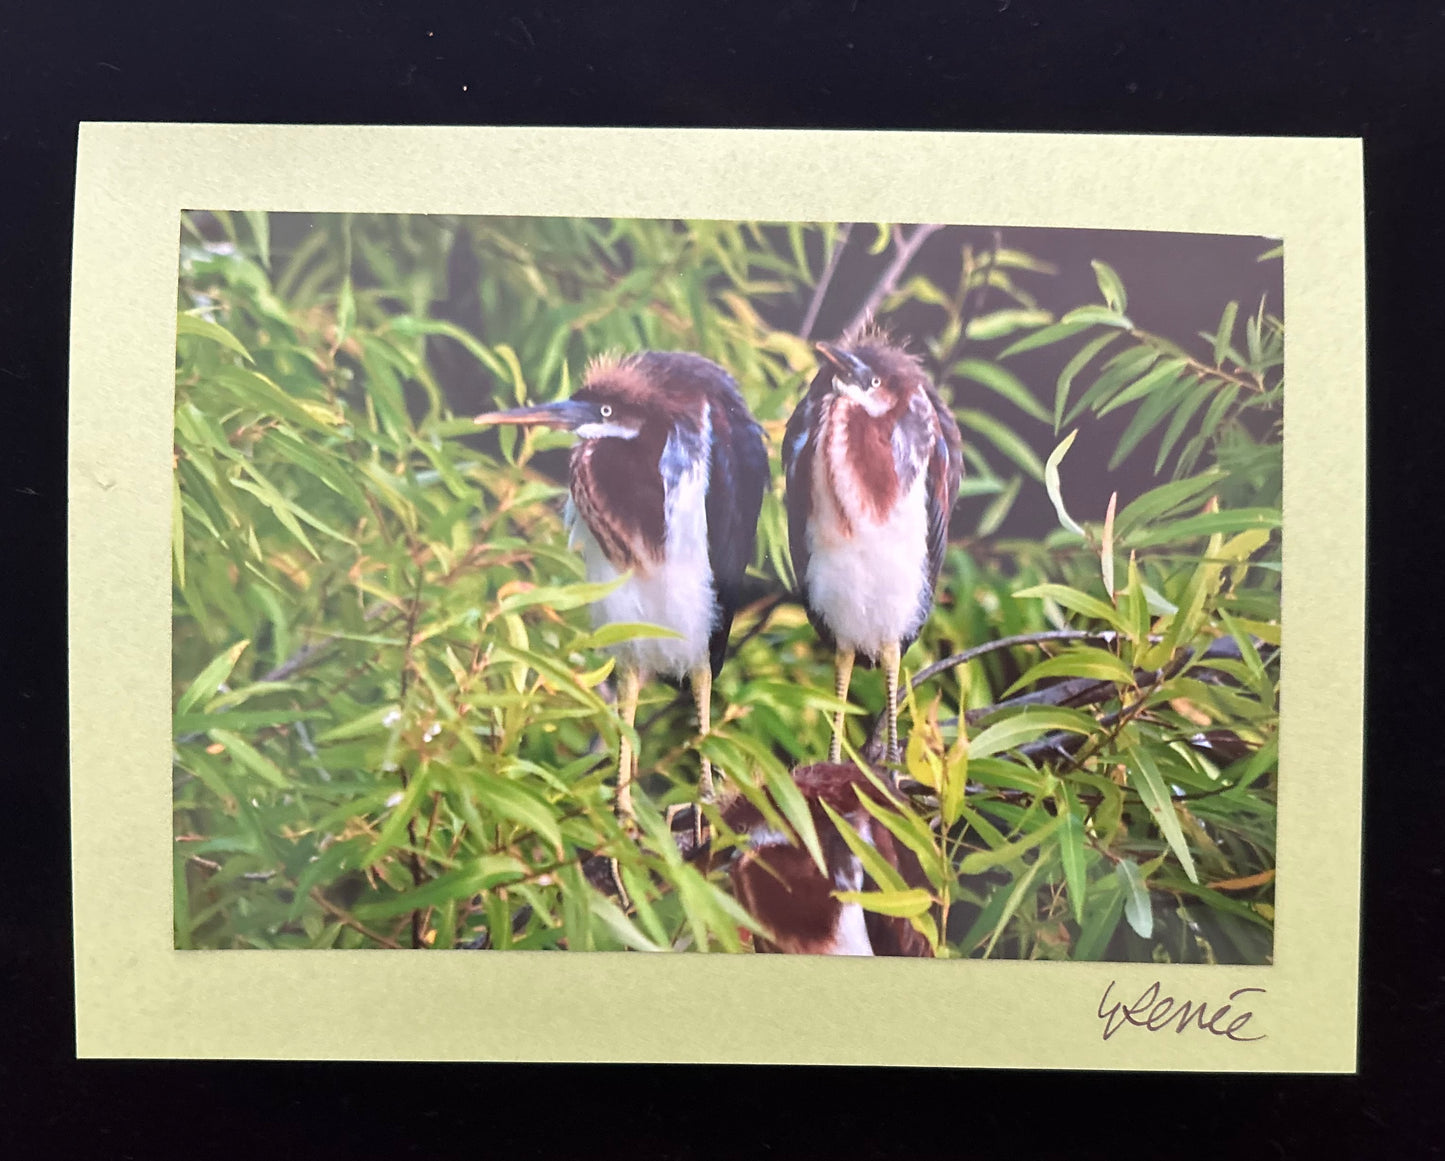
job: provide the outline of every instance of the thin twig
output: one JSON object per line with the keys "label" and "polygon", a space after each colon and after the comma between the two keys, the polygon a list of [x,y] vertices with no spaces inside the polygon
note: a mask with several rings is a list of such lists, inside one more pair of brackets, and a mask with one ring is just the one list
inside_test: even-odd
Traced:
{"label": "thin twig", "polygon": [[814,291],[798,331],[799,337],[805,340],[809,338],[828,288],[835,273],[840,257],[847,244],[852,223],[845,223],[840,228],[832,250]]}
{"label": "thin twig", "polygon": [[330,914],[344,925],[349,927],[384,947],[398,951],[401,947],[396,941],[372,931],[357,920],[351,914],[328,899],[318,887],[313,887],[310,892],[311,897],[317,902]]}
{"label": "thin twig", "polygon": [[893,258],[880,276],[843,334],[855,333],[875,312],[881,303],[895,288],[898,280],[924,242],[943,227],[938,224],[919,224],[913,233],[905,238],[898,227],[894,228],[895,253]]}

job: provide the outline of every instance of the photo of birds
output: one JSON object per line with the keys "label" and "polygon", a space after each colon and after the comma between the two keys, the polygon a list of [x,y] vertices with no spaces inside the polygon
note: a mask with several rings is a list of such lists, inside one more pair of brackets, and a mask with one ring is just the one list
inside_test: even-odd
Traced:
{"label": "photo of birds", "polygon": [[1272,955],[1282,504],[1283,291],[1278,242],[1250,237],[920,223],[187,211],[178,268],[173,523],[174,836],[187,871],[177,882],[176,946],[720,952],[808,955],[1267,963]]}
{"label": "photo of birds", "polygon": [[[618,713],[625,726],[633,729],[641,686],[652,676],[689,684],[702,737],[711,727],[711,683],[723,664],[746,566],[752,561],[769,464],[761,430],[727,370],[688,352],[645,351],[591,361],[579,389],[565,400],[480,414],[476,425],[548,426],[572,432],[567,527],[592,583],[627,579],[592,606],[595,625],[648,623],[673,631],[674,637],[633,639],[610,648],[618,662]],[[820,367],[787,425],[783,453],[790,546],[803,605],[821,640],[835,652],[836,697],[845,703],[855,658],[885,668],[887,761],[897,760],[899,661],[930,612],[963,469],[958,425],[918,359],[872,322],[837,343],[817,343]],[[840,907],[810,856],[777,831],[745,827],[753,842],[733,876],[741,899],[787,901],[773,908],[766,950],[870,955],[875,942],[897,954],[924,954],[925,943],[905,922],[868,915],[855,903]],[[845,716],[841,704],[834,716],[828,763],[795,770],[794,780],[814,811],[824,797],[856,817],[859,795],[877,792],[839,763]],[[639,755],[621,731],[614,807],[623,825],[633,825],[632,787]],[[862,890],[864,870],[821,816],[820,833],[829,834],[832,879]],[[700,755],[698,799],[711,803],[716,794],[710,761]],[[733,820],[753,821],[741,798],[729,802]],[[701,839],[702,811],[692,814]],[[827,935],[803,937],[813,926]]]}

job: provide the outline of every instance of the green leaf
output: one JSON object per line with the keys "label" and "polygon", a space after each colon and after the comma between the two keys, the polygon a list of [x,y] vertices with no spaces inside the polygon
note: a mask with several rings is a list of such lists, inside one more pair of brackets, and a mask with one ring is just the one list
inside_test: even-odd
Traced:
{"label": "green leaf", "polygon": [[1097,414],[1100,418],[1123,405],[1148,395],[1176,376],[1189,365],[1187,359],[1167,358],[1157,363],[1145,374],[1126,388],[1098,410]]}
{"label": "green leaf", "polygon": [[614,622],[579,638],[571,646],[579,651],[603,649],[627,641],[641,639],[681,639],[681,633],[660,626],[637,623]]}
{"label": "green leaf", "polygon": [[1132,859],[1122,858],[1115,866],[1115,872],[1123,886],[1124,917],[1140,938],[1149,939],[1153,932],[1153,913],[1148,891],[1141,878],[1137,864]]}
{"label": "green leaf", "polygon": [[1084,536],[1084,530],[1068,513],[1062,496],[1059,466],[1078,434],[1078,429],[1075,429],[1053,449],[1046,462],[1044,470],[1044,481],[1047,493],[1064,528],[1080,536]]}
{"label": "green leaf", "polygon": [[230,331],[219,325],[189,313],[180,312],[177,321],[177,334],[206,338],[219,344],[242,356],[247,362],[255,362],[242,343]]}
{"label": "green leaf", "polygon": [[176,703],[175,714],[179,716],[188,713],[203,702],[215,696],[220,686],[227,681],[242,653],[250,644],[250,639],[243,639],[228,648],[208,663],[190,684]]}
{"label": "green leaf", "polygon": [[1249,529],[1278,529],[1282,522],[1279,510],[1270,508],[1241,508],[1203,514],[1167,524],[1154,526],[1128,538],[1131,547],[1140,548],[1161,545],[1175,545],[1221,532]]}
{"label": "green leaf", "polygon": [[833,896],[843,903],[856,903],[866,910],[888,916],[909,918],[926,914],[934,901],[926,890],[916,888],[899,891],[834,891]]}
{"label": "green leaf", "polygon": [[352,282],[349,272],[342,284],[337,303],[337,320],[335,337],[333,341],[333,350],[338,350],[345,342],[355,322],[356,306]]}
{"label": "green leaf", "polygon": [[614,902],[594,890],[588,893],[588,906],[591,911],[612,933],[624,945],[635,950],[651,952],[663,952],[669,949],[648,938]]}
{"label": "green leaf", "polygon": [[474,793],[488,810],[530,829],[559,852],[563,849],[563,840],[553,808],[545,801],[517,783],[497,777],[478,777],[473,784]]}
{"label": "green leaf", "polygon": [[1194,384],[1181,404],[1176,407],[1163,436],[1156,458],[1153,471],[1157,475],[1192,418],[1205,401],[1212,397],[1215,389],[1215,381],[1205,378]]}
{"label": "green leaf", "polygon": [[967,426],[985,436],[1002,452],[1036,480],[1043,481],[1043,466],[1033,449],[1007,426],[986,413],[971,409],[961,409],[956,412],[957,418]]}
{"label": "green leaf", "polygon": [[852,825],[824,800],[818,799],[820,804],[849,848],[862,864],[865,872],[882,890],[902,893],[910,890],[900,873],[883,859],[875,847],[860,836]]}
{"label": "green leaf", "polygon": [[1116,536],[1122,537],[1139,525],[1171,512],[1187,504],[1210,489],[1228,473],[1216,467],[1194,476],[1164,484],[1144,493],[1126,506],[1118,513],[1115,523]]}
{"label": "green leaf", "polygon": [[1057,707],[1025,706],[1013,715],[984,729],[968,743],[970,760],[980,759],[1010,750],[1050,732],[1064,731],[1087,735],[1094,733],[1098,727],[1094,719],[1077,711]]}
{"label": "green leaf", "polygon": [[269,271],[271,266],[270,247],[269,215],[265,211],[247,210],[242,212],[251,228],[256,244],[261,265]]}
{"label": "green leaf", "polygon": [[1086,877],[1084,855],[1084,833],[1083,824],[1075,811],[1072,794],[1065,792],[1059,805],[1063,820],[1058,829],[1061,864],[1064,870],[1067,890],[1072,911],[1076,922],[1083,923],[1085,911],[1086,893]]}
{"label": "green leaf", "polygon": [[1127,308],[1127,295],[1122,282],[1112,267],[1102,261],[1094,260],[1091,264],[1094,270],[1099,287],[1107,305],[1111,310],[1122,314]]}
{"label": "green leaf", "polygon": [[1199,883],[1197,873],[1167,786],[1147,748],[1126,741],[1124,747],[1129,760],[1127,764],[1129,778],[1191,882]]}
{"label": "green leaf", "polygon": [[1139,408],[1122,434],[1107,466],[1111,472],[1123,463],[1145,437],[1159,424],[1188,388],[1192,380],[1187,375],[1158,386]]}
{"label": "green leaf", "polygon": [[1066,608],[1089,617],[1105,621],[1120,632],[1127,633],[1128,629],[1115,608],[1106,602],[1068,586],[1054,583],[1046,583],[1015,591],[1012,595],[1017,598],[1049,598]]}
{"label": "green leaf", "polygon": [[1122,914],[1127,892],[1121,877],[1110,876],[1099,881],[1090,892],[1090,904],[1087,920],[1081,924],[1080,936],[1073,948],[1072,957],[1075,961],[1085,962],[1097,960],[1104,952],[1112,938]]}
{"label": "green leaf", "polygon": [[385,730],[400,722],[400,708],[391,702],[374,708],[349,721],[322,732],[315,739],[316,744],[323,745],[338,741],[346,740]]}
{"label": "green leaf", "polygon": [[1056,323],[1035,332],[1015,342],[1000,352],[998,358],[1003,359],[1031,350],[1043,347],[1063,340],[1088,328],[1091,324],[1085,320],[1069,323]]}
{"label": "green leaf", "polygon": [[1011,372],[995,363],[976,358],[966,358],[954,364],[949,374],[970,379],[989,388],[1028,414],[1044,422],[1048,422],[1048,414],[1020,379]]}
{"label": "green leaf", "polygon": [[1022,484],[1022,476],[1015,475],[984,511],[980,518],[976,533],[978,537],[989,537],[996,531],[1008,514],[1017,498]]}
{"label": "green leaf", "polygon": [[1230,301],[1224,309],[1213,341],[1213,360],[1216,367],[1221,366],[1226,354],[1230,347],[1239,305],[1237,301]]}
{"label": "green leaf", "polygon": [[1062,323],[1080,322],[1105,325],[1125,330],[1132,330],[1134,325],[1130,319],[1121,313],[1104,306],[1086,305],[1071,310],[1063,316]]}
{"label": "green leaf", "polygon": [[[964,333],[971,340],[985,341],[1002,337],[1021,329],[1042,326],[1053,322],[1053,315],[1048,311],[1033,309],[1004,309],[973,318],[967,323]],[[943,298],[941,305],[949,306],[947,298]]]}
{"label": "green leaf", "polygon": [[1118,337],[1118,332],[1110,331],[1096,337],[1080,349],[1068,362],[1061,371],[1057,381],[1054,405],[1053,420],[1055,433],[1061,427],[1064,410],[1074,378],[1090,360]]}
{"label": "green leaf", "polygon": [[581,582],[558,586],[542,586],[512,593],[501,600],[497,607],[499,613],[510,613],[533,606],[544,605],[556,611],[564,611],[589,605],[613,592],[626,582],[629,574],[625,574],[610,581],[600,582]]}
{"label": "green leaf", "polygon": [[251,744],[230,731],[212,728],[209,733],[214,740],[222,745],[235,762],[279,788],[289,788],[292,784],[290,779],[268,758],[255,749]]}
{"label": "green leaf", "polygon": [[1040,844],[1058,829],[1062,821],[1062,816],[1054,816],[1031,833],[1016,841],[994,850],[972,852],[963,859],[960,865],[960,873],[967,875],[976,874],[1013,861]]}
{"label": "green leaf", "polygon": [[1090,646],[1068,648],[1059,654],[1045,659],[1030,668],[1001,695],[1005,700],[1016,692],[1049,677],[1093,677],[1129,686],[1134,682],[1133,671],[1115,654]]}

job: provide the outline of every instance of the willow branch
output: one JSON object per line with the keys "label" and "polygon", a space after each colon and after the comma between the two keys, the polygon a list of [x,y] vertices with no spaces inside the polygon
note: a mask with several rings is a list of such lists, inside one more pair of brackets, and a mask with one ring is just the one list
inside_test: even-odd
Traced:
{"label": "willow branch", "polygon": [[855,332],[873,315],[885,297],[894,290],[899,279],[923,243],[943,227],[938,224],[919,224],[911,235],[904,237],[901,230],[895,227],[896,250],[893,258],[885,269],[844,332],[849,333]]}
{"label": "willow branch", "polygon": [[799,338],[807,340],[810,336],[822,303],[835,272],[842,253],[848,241],[852,223],[845,223],[840,228],[833,247],[812,296],[798,331]]}

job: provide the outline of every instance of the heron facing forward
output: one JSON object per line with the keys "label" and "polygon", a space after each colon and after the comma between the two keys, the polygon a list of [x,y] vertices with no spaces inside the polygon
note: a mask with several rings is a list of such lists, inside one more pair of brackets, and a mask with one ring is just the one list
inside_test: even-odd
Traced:
{"label": "heron facing forward", "polygon": [[[897,689],[901,655],[919,632],[930,612],[947,542],[948,523],[962,480],[961,438],[956,421],[917,359],[879,330],[869,329],[839,344],[817,343],[824,362],[787,425],[783,450],[791,557],[808,615],[821,637],[835,647],[836,693],[845,701],[856,656],[885,669],[888,759],[898,758]],[[844,717],[841,707],[836,713],[829,760],[840,760]]]}

